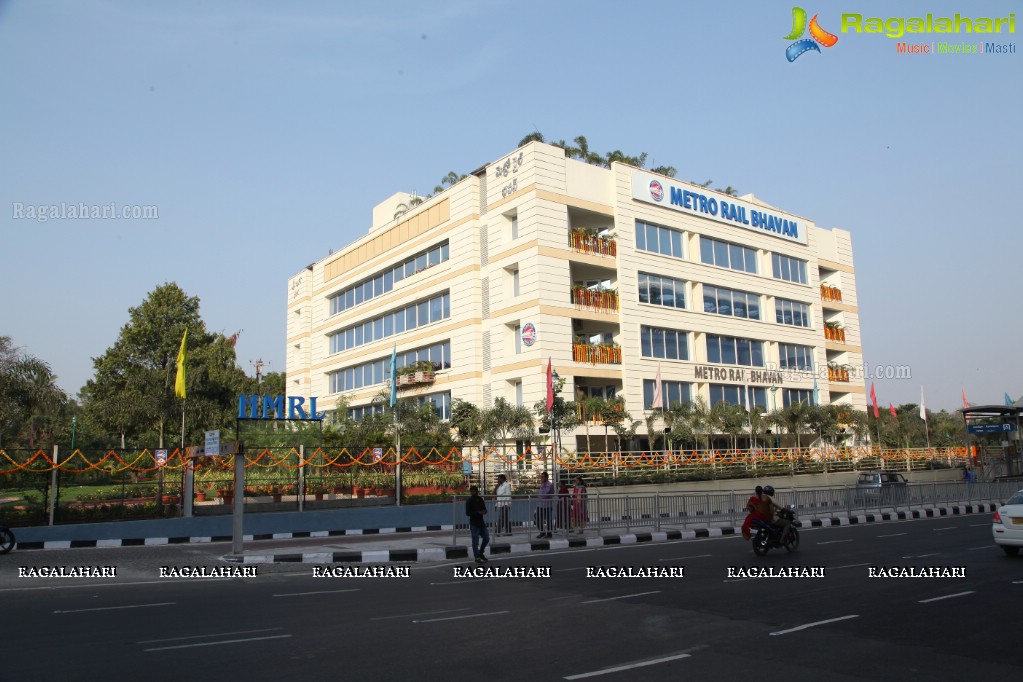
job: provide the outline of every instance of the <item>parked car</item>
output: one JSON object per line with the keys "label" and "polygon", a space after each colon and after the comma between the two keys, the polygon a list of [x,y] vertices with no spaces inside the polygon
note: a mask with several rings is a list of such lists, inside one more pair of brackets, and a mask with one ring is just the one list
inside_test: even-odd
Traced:
{"label": "parked car", "polygon": [[994,542],[998,545],[1010,556],[1016,556],[1023,545],[1023,489],[1015,493],[1010,499],[995,512],[992,520],[993,524],[992,529]]}
{"label": "parked car", "polygon": [[905,504],[909,498],[908,483],[906,479],[901,473],[889,471],[875,471],[873,472],[863,472],[859,474],[856,485],[856,500],[858,504],[875,505],[879,506],[901,504]]}

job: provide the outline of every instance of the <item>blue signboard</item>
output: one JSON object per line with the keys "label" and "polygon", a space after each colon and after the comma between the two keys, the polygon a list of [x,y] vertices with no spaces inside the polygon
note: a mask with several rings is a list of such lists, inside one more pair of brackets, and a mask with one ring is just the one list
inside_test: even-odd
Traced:
{"label": "blue signboard", "polygon": [[967,429],[968,433],[975,434],[1013,432],[1017,431],[1017,427],[1015,424],[1007,423],[1001,424],[986,424],[968,425]]}

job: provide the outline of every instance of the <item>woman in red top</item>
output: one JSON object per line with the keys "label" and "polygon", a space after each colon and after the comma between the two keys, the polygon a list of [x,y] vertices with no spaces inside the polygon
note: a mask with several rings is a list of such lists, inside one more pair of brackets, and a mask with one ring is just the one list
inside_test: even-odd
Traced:
{"label": "woman in red top", "polygon": [[751,527],[754,520],[762,520],[768,523],[772,520],[770,515],[766,515],[760,510],[763,506],[763,489],[760,485],[755,487],[755,495],[748,498],[747,507],[748,513],[742,525],[742,536],[744,540],[749,540],[751,536]]}

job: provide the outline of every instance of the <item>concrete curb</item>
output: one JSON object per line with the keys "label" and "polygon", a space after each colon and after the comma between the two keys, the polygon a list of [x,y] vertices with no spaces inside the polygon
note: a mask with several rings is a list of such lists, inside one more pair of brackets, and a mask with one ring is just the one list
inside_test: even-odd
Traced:
{"label": "concrete curb", "polygon": [[[273,563],[375,563],[408,562],[423,563],[450,560],[468,559],[470,550],[468,546],[450,546],[442,548],[426,548],[399,550],[370,550],[359,552],[312,552],[233,556],[227,556],[224,560],[246,564]],[[657,542],[740,535],[741,527],[718,527],[687,530],[674,530],[588,537],[574,537],[524,542],[493,543],[489,545],[489,556],[521,555],[554,550]],[[812,527],[846,526],[889,521],[934,518],[969,514],[994,512],[999,505],[986,503],[972,505],[956,505],[949,507],[935,507],[915,510],[872,513],[848,517],[833,517],[811,520],[808,525]]]}

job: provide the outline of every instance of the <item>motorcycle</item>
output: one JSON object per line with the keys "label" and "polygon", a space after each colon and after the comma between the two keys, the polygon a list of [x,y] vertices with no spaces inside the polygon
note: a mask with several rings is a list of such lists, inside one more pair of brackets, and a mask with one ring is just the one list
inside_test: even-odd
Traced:
{"label": "motorcycle", "polygon": [[765,556],[771,548],[779,548],[783,547],[789,552],[795,552],[799,545],[799,538],[798,529],[802,525],[797,518],[794,504],[778,511],[779,517],[789,522],[789,531],[785,544],[781,543],[782,528],[760,520],[754,521],[756,532],[752,542],[754,553],[758,556]]}
{"label": "motorcycle", "polygon": [[4,526],[0,526],[0,554],[5,554],[10,552],[15,546],[16,542],[14,534],[10,529]]}

